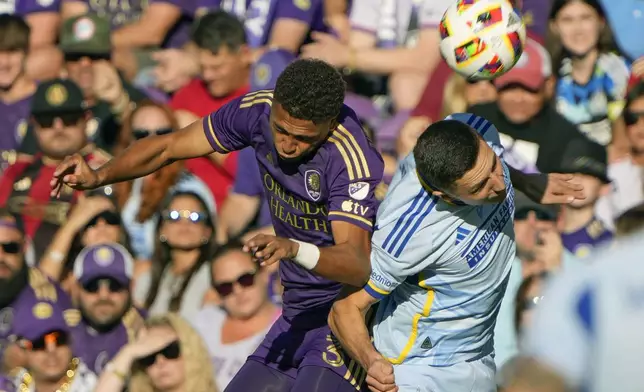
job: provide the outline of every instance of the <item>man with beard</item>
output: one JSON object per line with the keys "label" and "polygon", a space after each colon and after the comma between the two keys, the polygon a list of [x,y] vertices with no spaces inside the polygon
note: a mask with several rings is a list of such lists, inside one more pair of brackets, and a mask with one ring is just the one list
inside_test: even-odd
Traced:
{"label": "man with beard", "polygon": [[73,317],[57,303],[44,299],[38,298],[37,292],[30,292],[23,297],[25,301],[16,311],[16,317],[13,337],[24,354],[26,359],[26,365],[22,368],[15,369],[12,373],[19,391],[51,391],[84,392],[93,390],[97,380],[96,376],[79,358],[75,357],[71,347],[73,341],[71,327],[78,322],[78,317]]}
{"label": "man with beard", "polygon": [[76,300],[81,313],[82,319],[74,331],[74,351],[87,366],[98,375],[107,363],[122,347],[133,339],[142,325],[144,317],[143,313],[132,306],[131,294],[129,289],[134,265],[132,257],[123,246],[113,243],[86,247],[75,260],[73,273],[80,286]]}
{"label": "man with beard", "polygon": [[108,156],[87,142],[85,127],[90,114],[86,108],[80,88],[70,80],[55,79],[39,85],[32,99],[31,120],[42,152],[32,156],[21,156],[14,165],[9,166],[0,180],[0,205],[6,205],[13,212],[22,216],[25,223],[25,232],[29,240],[33,242],[36,260],[40,259],[60,225],[66,218],[71,205],[76,199],[78,194],[68,187],[60,199],[50,200],[48,184],[56,165],[68,154],[79,153],[85,157],[90,165],[97,165],[105,161]]}
{"label": "man with beard", "polygon": [[4,369],[12,369],[17,366],[24,365],[25,358],[21,350],[15,345],[10,342],[9,338],[13,333],[13,322],[19,317],[13,311],[29,306],[34,296],[39,300],[44,300],[58,304],[61,308],[66,309],[69,319],[78,318],[76,310],[71,309],[71,302],[68,296],[55,284],[49,280],[38,270],[34,268],[29,268],[24,258],[25,238],[22,220],[18,215],[13,214],[3,206],[0,210],[0,286],[3,290],[0,290],[0,358]]}
{"label": "man with beard", "polygon": [[0,130],[0,174],[8,163],[13,163],[16,157],[15,153],[23,138],[27,129],[31,98],[36,88],[36,83],[25,75],[25,66],[30,37],[30,29],[26,22],[18,15],[1,14],[0,19]]}

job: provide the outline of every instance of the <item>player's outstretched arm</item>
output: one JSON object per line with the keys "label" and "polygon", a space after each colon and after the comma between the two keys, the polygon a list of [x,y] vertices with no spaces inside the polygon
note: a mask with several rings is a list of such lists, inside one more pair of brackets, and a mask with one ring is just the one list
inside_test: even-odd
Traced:
{"label": "player's outstretched arm", "polygon": [[370,232],[348,222],[336,220],[331,223],[335,245],[327,247],[319,247],[305,242],[268,235],[261,234],[254,237],[247,242],[244,249],[249,252],[254,252],[254,257],[259,260],[262,266],[268,266],[282,259],[288,259],[293,261],[323,277],[360,288],[368,281],[370,273],[370,262],[369,257],[371,244],[370,239]]}
{"label": "player's outstretched arm", "polygon": [[526,174],[509,166],[510,172],[511,180],[515,188],[519,190],[535,202],[543,204],[568,204],[576,200],[584,200],[583,186],[576,181],[574,174],[561,174],[557,173],[543,174]]}
{"label": "player's outstretched arm", "polygon": [[129,180],[147,175],[174,161],[207,155],[214,151],[205,135],[202,122],[198,121],[179,131],[165,135],[144,138],[131,144],[123,153],[115,157],[102,166],[95,170],[90,168],[79,153],[68,157],[57,167],[51,182],[53,196],[58,195],[64,184],[73,188],[82,190],[95,188],[109,184]]}
{"label": "player's outstretched arm", "polygon": [[393,367],[375,348],[370,339],[366,325],[365,317],[370,307],[378,301],[365,290],[345,287],[339,298],[334,304],[328,318],[329,325],[335,336],[340,342],[344,350],[367,371],[366,381],[372,391],[395,391],[396,389]]}

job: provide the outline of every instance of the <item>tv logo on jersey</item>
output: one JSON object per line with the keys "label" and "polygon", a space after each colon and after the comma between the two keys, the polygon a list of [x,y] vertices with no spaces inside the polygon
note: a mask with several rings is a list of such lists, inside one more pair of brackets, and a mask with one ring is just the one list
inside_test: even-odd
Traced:
{"label": "tv logo on jersey", "polygon": [[359,203],[351,201],[352,200],[346,200],[342,203],[341,208],[344,212],[351,213],[358,215],[363,216],[368,212],[369,208],[361,205]]}

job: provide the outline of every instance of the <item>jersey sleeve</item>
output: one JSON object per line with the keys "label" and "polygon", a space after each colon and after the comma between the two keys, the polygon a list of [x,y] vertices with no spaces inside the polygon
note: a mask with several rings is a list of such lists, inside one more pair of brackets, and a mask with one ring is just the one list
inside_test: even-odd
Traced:
{"label": "jersey sleeve", "polygon": [[464,123],[475,129],[488,144],[498,156],[503,156],[504,151],[497,128],[490,122],[484,118],[470,113],[454,113],[445,118],[447,120],[456,120]]}
{"label": "jersey sleeve", "polygon": [[206,136],[212,148],[217,152],[222,153],[226,153],[244,148],[250,146],[253,133],[258,124],[260,119],[268,113],[268,109],[272,103],[272,91],[266,90],[248,94],[229,102],[216,111],[208,115],[203,118],[203,128]]}
{"label": "jersey sleeve", "polygon": [[419,186],[413,188],[408,185],[413,181],[404,181],[400,184],[392,184],[393,188],[378,214],[378,226],[372,237],[371,265],[372,271],[370,279],[364,288],[370,295],[379,300],[391,292],[406,279],[419,273],[436,262],[437,258],[434,248],[436,243],[434,230],[428,218],[435,210],[439,198],[430,194]]}
{"label": "jersey sleeve", "polygon": [[350,20],[351,28],[375,34],[377,31],[380,18],[380,0],[362,0],[360,1],[353,1],[352,4],[350,14]]}
{"label": "jersey sleeve", "polygon": [[300,21],[308,25],[310,25],[316,17],[320,15],[320,11],[322,6],[322,0],[309,0],[305,1],[297,0],[279,0],[276,11],[275,20],[282,19],[292,19]]}
{"label": "jersey sleeve", "polygon": [[233,193],[251,196],[259,196],[263,195],[262,181],[257,162],[254,149],[248,147],[239,153],[238,160],[244,164],[238,165],[238,168],[233,188]]}
{"label": "jersey sleeve", "polygon": [[[328,210],[328,219],[332,221],[336,220],[349,222],[371,232],[379,202],[375,194],[376,189],[382,180],[384,168],[382,157],[368,141],[356,120],[350,124],[340,125],[329,138],[332,152],[327,172],[327,182],[329,187]],[[353,128],[357,130],[352,133],[348,128]]]}

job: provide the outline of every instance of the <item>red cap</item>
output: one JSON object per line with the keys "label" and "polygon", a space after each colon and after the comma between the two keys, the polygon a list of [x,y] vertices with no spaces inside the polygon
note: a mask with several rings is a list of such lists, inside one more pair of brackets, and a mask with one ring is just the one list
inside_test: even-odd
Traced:
{"label": "red cap", "polygon": [[536,41],[527,37],[524,47],[524,51],[519,59],[512,69],[494,80],[494,84],[497,88],[501,88],[510,84],[519,84],[533,90],[537,90],[542,87],[544,82],[552,75],[552,66],[550,56],[544,47]]}

